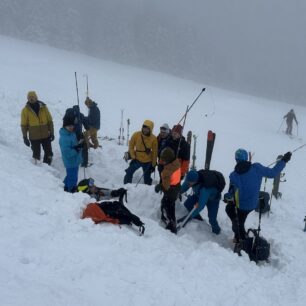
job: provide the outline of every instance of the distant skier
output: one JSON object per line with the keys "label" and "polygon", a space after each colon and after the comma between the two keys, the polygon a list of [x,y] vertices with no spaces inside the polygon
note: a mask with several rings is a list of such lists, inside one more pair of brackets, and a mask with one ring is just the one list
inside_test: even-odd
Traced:
{"label": "distant skier", "polygon": [[219,204],[221,197],[221,193],[225,186],[225,181],[223,176],[220,172],[207,170],[190,170],[187,174],[184,182],[181,188],[181,193],[186,192],[189,188],[193,188],[193,194],[188,196],[187,200],[185,201],[184,205],[189,212],[195,207],[195,209],[190,217],[190,219],[194,218],[199,220],[203,220],[199,213],[203,210],[206,205],[208,213],[209,222],[212,228],[212,232],[218,235],[220,233],[221,229],[218,223],[217,218]]}
{"label": "distant skier", "polygon": [[291,158],[292,152],[287,152],[283,157],[273,168],[269,168],[257,163],[252,164],[248,159],[248,154],[246,150],[242,149],[238,149],[235,153],[235,159],[237,163],[234,170],[230,175],[230,184],[229,191],[224,196],[224,200],[227,204],[225,210],[232,223],[232,229],[234,233],[234,242],[237,244],[246,238],[245,222],[249,213],[257,207],[258,203],[259,193],[262,180],[263,177],[273,178],[283,170],[286,164]]}
{"label": "distant skier", "polygon": [[292,109],[282,118],[284,119],[286,118],[287,129],[286,130],[286,134],[291,135],[292,135],[293,120],[295,120],[295,121],[298,126],[298,120],[297,122],[296,116],[293,109]]}
{"label": "distant skier", "polygon": [[164,195],[161,201],[161,220],[166,223],[166,229],[170,230],[173,233],[177,233],[176,225],[175,208],[175,203],[178,198],[180,191],[180,180],[181,176],[180,163],[176,156],[171,148],[167,147],[161,151],[159,163],[164,166],[161,173],[161,183],[155,186],[155,191],[159,192],[161,189]]}
{"label": "distant skier", "polygon": [[152,182],[151,173],[154,172],[157,161],[157,154],[158,148],[157,139],[153,132],[154,123],[149,120],[145,120],[140,131],[135,132],[132,136],[129,142],[129,151],[128,151],[131,161],[129,167],[125,170],[126,174],[124,177],[124,184],[131,183],[132,181],[134,172],[141,168],[143,171],[144,183],[151,186]]}
{"label": "distant skier", "polygon": [[183,128],[179,123],[178,125],[174,125],[171,132],[171,137],[168,139],[167,144],[168,147],[172,148],[175,154],[179,160],[181,165],[181,180],[183,180],[189,168],[190,158],[190,146],[185,139],[186,138],[182,135],[183,129]]}
{"label": "distant skier", "polygon": [[53,155],[51,142],[54,140],[54,130],[52,117],[48,109],[46,104],[38,100],[37,95],[35,91],[29,91],[27,97],[28,100],[25,106],[22,110],[21,117],[21,126],[23,137],[24,142],[26,146],[31,146],[33,154],[33,158],[36,160],[40,160],[41,150],[41,145],[44,151],[44,155],[43,162],[50,165],[52,161],[52,157]]}
{"label": "distant skier", "polygon": [[[99,141],[98,143],[97,133],[100,128],[100,111],[97,105],[97,103],[92,100],[88,97],[87,97],[85,101],[85,105],[87,106],[89,110],[88,115],[87,117],[84,117],[84,124],[86,128],[86,132],[84,133],[86,142],[87,144],[87,148],[92,147],[96,150],[99,146]],[[92,145],[90,142],[91,139]]]}

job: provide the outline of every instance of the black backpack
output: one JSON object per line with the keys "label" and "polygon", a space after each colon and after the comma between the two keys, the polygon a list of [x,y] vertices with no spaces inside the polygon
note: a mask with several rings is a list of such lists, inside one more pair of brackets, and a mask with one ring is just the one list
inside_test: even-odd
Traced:
{"label": "black backpack", "polygon": [[270,211],[270,207],[269,203],[270,199],[270,196],[268,192],[260,191],[259,195],[258,204],[256,208],[255,209],[256,213],[257,211],[258,213],[261,208],[261,213],[265,213],[269,211]]}
{"label": "black backpack", "polygon": [[202,186],[206,188],[215,188],[221,193],[226,185],[224,177],[222,173],[218,171],[214,170],[200,170],[199,172],[198,170],[199,178],[199,182],[201,185]]}
{"label": "black backpack", "polygon": [[[249,229],[247,233],[247,238],[243,241],[242,248],[248,255],[250,260],[255,262],[268,260],[268,259],[270,255],[270,245],[266,239],[262,237],[259,236],[258,230],[253,229]],[[250,237],[250,233],[254,234]]]}

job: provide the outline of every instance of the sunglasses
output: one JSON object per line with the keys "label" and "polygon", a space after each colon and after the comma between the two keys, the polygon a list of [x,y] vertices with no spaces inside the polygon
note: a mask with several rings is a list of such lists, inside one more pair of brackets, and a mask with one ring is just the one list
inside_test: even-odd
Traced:
{"label": "sunglasses", "polygon": [[141,127],[145,129],[150,129],[148,126],[144,125]]}

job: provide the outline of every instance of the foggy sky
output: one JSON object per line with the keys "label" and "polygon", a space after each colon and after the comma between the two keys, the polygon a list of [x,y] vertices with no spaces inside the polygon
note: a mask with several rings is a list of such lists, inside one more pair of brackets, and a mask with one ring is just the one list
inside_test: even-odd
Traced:
{"label": "foggy sky", "polygon": [[306,52],[306,0],[154,0],[0,0],[0,34],[42,43],[57,47],[81,52],[101,58],[138,66],[168,73],[181,77],[255,95],[267,97],[292,103],[306,104],[306,88],[305,84],[306,66],[305,56]]}

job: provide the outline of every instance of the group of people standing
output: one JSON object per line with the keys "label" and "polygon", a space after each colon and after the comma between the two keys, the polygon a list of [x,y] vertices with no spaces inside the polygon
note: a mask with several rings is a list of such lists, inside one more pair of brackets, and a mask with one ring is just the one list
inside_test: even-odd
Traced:
{"label": "group of people standing", "polygon": [[[84,104],[88,107],[88,116],[85,116],[80,112],[78,104],[67,110],[63,118],[63,124],[59,131],[59,144],[61,149],[62,157],[66,171],[66,176],[64,180],[64,191],[73,192],[77,191],[78,171],[80,164],[86,168],[88,164],[88,148],[98,149],[99,145],[97,136],[97,132],[100,128],[100,112],[96,103],[87,97]],[[41,157],[41,146],[44,152],[43,162],[50,165],[53,157],[52,144],[55,138],[54,133],[54,126],[52,117],[46,104],[39,100],[35,91],[29,91],[27,97],[27,102],[21,113],[21,128],[25,145],[32,148],[33,157],[35,162],[39,161]],[[82,133],[82,127],[86,130]]]}
{"label": "group of people standing", "polygon": [[[178,199],[191,188],[193,193],[188,195],[184,205],[189,213],[187,217],[188,221],[195,219],[202,221],[203,219],[200,213],[206,205],[208,212],[208,219],[213,233],[219,234],[221,230],[217,218],[221,193],[225,185],[224,177],[220,172],[201,169],[200,171],[192,170],[188,171],[190,158],[190,146],[182,134],[184,128],[179,124],[170,129],[168,124],[163,124],[157,137],[153,133],[154,122],[145,120],[140,131],[134,133],[129,143],[129,150],[125,157],[126,161],[131,160],[128,167],[125,171],[124,183],[131,183],[134,172],[141,167],[143,171],[144,184],[152,185],[151,176],[157,166],[161,181],[155,187],[155,191],[164,193],[161,200],[161,220],[166,223],[166,229],[177,234],[177,222],[175,214],[175,204]],[[245,222],[248,214],[256,208],[258,204],[260,188],[263,177],[273,178],[281,172],[291,157],[291,153],[287,152],[272,168],[266,167],[258,163],[251,164],[247,150],[239,148],[235,153],[236,167],[229,177],[229,188],[223,199],[226,204],[226,212],[232,223],[232,228],[234,235],[234,242],[239,243],[246,238]]]}
{"label": "group of people standing", "polygon": [[[187,222],[193,219],[203,220],[200,213],[206,205],[208,212],[208,218],[213,233],[219,234],[221,230],[217,220],[219,204],[225,183],[223,176],[220,172],[207,170],[189,170],[190,154],[190,145],[183,135],[183,128],[181,124],[174,125],[171,130],[168,124],[163,124],[157,137],[153,133],[154,123],[150,120],[145,120],[140,130],[134,133],[129,142],[129,149],[124,158],[129,164],[123,180],[123,184],[132,183],[133,175],[138,169],[142,167],[144,184],[152,185],[151,176],[157,167],[160,179],[159,183],[155,187],[155,191],[164,193],[161,200],[161,219],[166,225],[166,229],[177,234],[177,223],[175,211],[175,204],[178,199],[191,188],[193,193],[187,196],[184,205],[189,213]],[[88,184],[77,186],[79,164],[86,167],[88,162],[88,149],[100,147],[96,133],[100,128],[100,112],[96,103],[87,97],[84,104],[90,109],[87,118],[80,111],[77,105],[67,110],[63,120],[63,124],[59,132],[59,143],[66,172],[64,191],[70,192],[85,191],[98,197],[106,195],[107,191]],[[262,178],[266,177],[273,178],[281,172],[291,157],[291,153],[287,152],[271,169],[258,163],[251,164],[247,150],[239,149],[235,153],[236,167],[229,177],[229,188],[223,199],[227,203],[226,212],[232,223],[232,229],[234,233],[234,240],[238,243],[246,238],[245,223],[248,214],[257,207]],[[39,101],[37,95],[34,91],[30,91],[27,96],[28,100],[21,114],[21,127],[25,145],[31,146],[34,160],[40,160],[41,145],[44,151],[43,163],[51,164],[53,155],[51,142],[54,141],[54,129],[52,117],[45,103]],[[286,133],[291,134],[293,119],[298,123],[292,109],[286,116],[288,127]],[[118,191],[113,191],[112,196],[126,192],[125,188]],[[86,132],[82,132],[83,126]]]}

